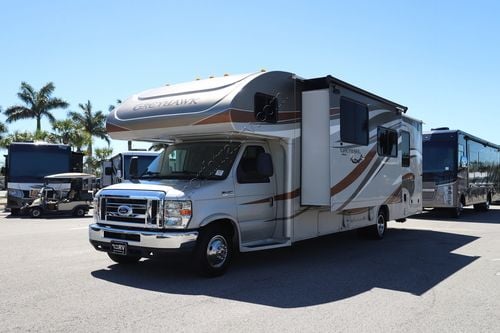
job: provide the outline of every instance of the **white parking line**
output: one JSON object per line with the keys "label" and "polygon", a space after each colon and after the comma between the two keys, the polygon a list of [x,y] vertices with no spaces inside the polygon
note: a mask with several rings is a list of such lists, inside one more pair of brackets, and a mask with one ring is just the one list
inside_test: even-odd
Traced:
{"label": "white parking line", "polygon": [[79,230],[88,229],[88,226],[84,226],[86,227],[78,227],[72,228],[69,230]]}

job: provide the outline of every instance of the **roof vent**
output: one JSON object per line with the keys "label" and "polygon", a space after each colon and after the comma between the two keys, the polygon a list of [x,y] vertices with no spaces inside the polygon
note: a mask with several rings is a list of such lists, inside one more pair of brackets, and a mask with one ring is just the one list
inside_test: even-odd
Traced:
{"label": "roof vent", "polygon": [[447,130],[449,130],[449,127],[441,127],[437,128],[432,128],[431,131]]}

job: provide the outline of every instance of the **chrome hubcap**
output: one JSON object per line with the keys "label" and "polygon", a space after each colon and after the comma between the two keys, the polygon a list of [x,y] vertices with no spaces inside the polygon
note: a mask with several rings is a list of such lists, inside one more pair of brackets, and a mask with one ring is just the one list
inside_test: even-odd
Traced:
{"label": "chrome hubcap", "polygon": [[208,244],[206,253],[208,262],[212,267],[217,268],[223,265],[227,258],[228,252],[228,248],[227,243],[224,237],[220,235],[216,235],[210,240]]}
{"label": "chrome hubcap", "polygon": [[383,216],[379,216],[377,222],[377,229],[379,236],[382,236],[384,234],[385,228],[385,220]]}

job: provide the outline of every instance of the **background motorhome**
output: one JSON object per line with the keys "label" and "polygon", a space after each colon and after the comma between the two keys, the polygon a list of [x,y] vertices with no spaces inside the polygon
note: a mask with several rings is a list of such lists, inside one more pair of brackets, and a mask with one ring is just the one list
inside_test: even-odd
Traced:
{"label": "background motorhome", "polygon": [[139,151],[128,151],[117,154],[105,161],[101,162],[101,182],[100,186],[103,187],[122,182],[130,179],[129,170],[130,162],[132,157],[138,157],[138,173],[141,174],[145,171],[148,166],[159,154],[159,152]]}
{"label": "background motorhome", "polygon": [[17,214],[24,205],[33,201],[44,182],[44,177],[48,175],[67,172],[82,172],[83,162],[83,153],[72,152],[70,146],[61,144],[51,144],[42,142],[28,143],[22,143],[13,143],[9,145],[6,165],[7,207],[13,214]]}
{"label": "background motorhome", "polygon": [[446,128],[439,128],[423,135],[423,204],[424,208],[442,208],[447,209],[456,217],[460,216],[463,207],[473,205],[476,210],[488,210],[491,202],[500,200],[500,146],[469,134],[460,130],[450,130]]}
{"label": "background motorhome", "polygon": [[172,142],[148,169],[145,175],[133,183],[118,184],[102,189],[97,195],[94,223],[89,228],[90,241],[97,250],[107,252],[112,260],[121,263],[137,261],[141,258],[174,251],[195,251],[195,265],[206,275],[222,275],[229,263],[234,250],[253,251],[288,246],[297,241],[352,229],[367,228],[376,239],[384,236],[388,220],[404,221],[405,217],[420,212],[422,208],[421,122],[405,115],[405,107],[330,76],[306,80],[288,72],[260,72],[197,81],[161,87],[134,95],[111,112],[107,120],[107,131],[113,139],[164,142]]}

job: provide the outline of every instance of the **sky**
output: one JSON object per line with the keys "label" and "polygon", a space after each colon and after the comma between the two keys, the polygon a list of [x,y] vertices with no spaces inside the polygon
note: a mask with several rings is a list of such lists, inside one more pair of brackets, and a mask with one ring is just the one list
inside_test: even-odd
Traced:
{"label": "sky", "polygon": [[[146,89],[208,77],[253,72],[263,69],[288,71],[309,78],[331,75],[408,107],[407,115],[424,121],[424,130],[445,126],[466,131],[500,145],[499,107],[496,99],[500,94],[500,1],[411,1],[339,1],[335,0],[319,1],[219,1],[120,0],[28,1],[0,0],[0,105],[3,110],[20,102],[17,96],[21,82],[25,81],[37,89],[52,81],[56,88],[53,96],[63,98],[71,104],[67,110],[55,110],[53,114],[57,119],[65,119],[68,110],[77,111],[79,103],[91,102],[95,110],[107,111],[110,104]],[[34,129],[36,120],[25,120],[8,124],[9,131]],[[115,154],[126,149],[126,142],[111,140]],[[93,147],[106,147],[106,142],[97,140]],[[44,120],[41,129],[50,130],[50,124]],[[150,145],[134,143],[134,148],[144,148]],[[5,122],[5,116],[0,114],[0,121]]]}

